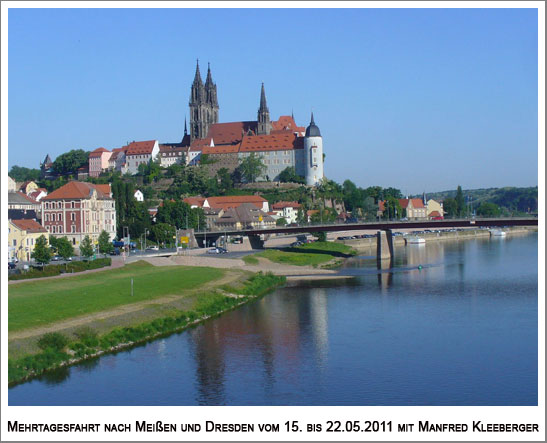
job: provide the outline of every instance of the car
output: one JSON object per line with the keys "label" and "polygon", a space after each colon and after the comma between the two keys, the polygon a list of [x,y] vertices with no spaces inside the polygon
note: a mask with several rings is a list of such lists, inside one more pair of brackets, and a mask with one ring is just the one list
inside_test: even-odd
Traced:
{"label": "car", "polygon": [[290,247],[298,247],[302,245],[302,242],[298,241],[296,241],[292,243],[291,242]]}
{"label": "car", "polygon": [[224,254],[222,253],[226,253],[228,252],[225,248],[221,247],[220,247],[215,248],[220,252],[218,253]]}
{"label": "car", "polygon": [[233,239],[233,243],[236,244],[242,244],[243,242],[243,237],[234,237]]}
{"label": "car", "polygon": [[53,256],[51,260],[54,261],[58,261],[62,260],[62,257],[58,255],[54,255],[56,256]]}
{"label": "car", "polygon": [[113,249],[110,253],[111,256],[115,256],[120,255],[120,249],[118,248],[114,248],[116,249]]}
{"label": "car", "polygon": [[220,248],[214,247],[216,248],[211,248],[207,250],[207,253],[210,254],[219,254],[221,253],[219,249]]}
{"label": "car", "polygon": [[159,251],[159,247],[157,246],[151,246],[147,248],[146,249],[146,250],[155,251]]}
{"label": "car", "polygon": [[8,262],[8,270],[15,269],[16,267],[16,263],[12,262]]}

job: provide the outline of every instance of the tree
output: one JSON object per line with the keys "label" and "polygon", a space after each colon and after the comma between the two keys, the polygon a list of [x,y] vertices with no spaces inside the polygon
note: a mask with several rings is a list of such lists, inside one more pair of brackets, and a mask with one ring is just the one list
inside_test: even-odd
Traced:
{"label": "tree", "polygon": [[51,252],[48,246],[48,242],[45,236],[42,235],[36,240],[33,252],[32,251],[31,257],[35,259],[37,263],[48,264],[51,259]]}
{"label": "tree", "polygon": [[59,238],[56,240],[56,244],[58,255],[59,255],[66,260],[73,256],[74,254],[74,249],[71,243],[66,236]]}
{"label": "tree", "polygon": [[267,168],[264,164],[261,156],[257,156],[255,153],[251,153],[251,154],[243,159],[240,163],[238,167],[244,180],[247,182],[251,183],[255,182],[258,177],[266,172]]}
{"label": "tree", "polygon": [[499,206],[493,203],[489,202],[483,202],[477,209],[477,214],[484,217],[498,217],[501,213]]}
{"label": "tree", "polygon": [[456,205],[456,212],[457,216],[461,217],[465,214],[466,210],[465,206],[465,202],[461,186],[459,186],[458,185],[455,199]]}
{"label": "tree", "polygon": [[167,244],[173,242],[173,238],[176,234],[175,227],[169,224],[165,223],[157,223],[150,228],[151,236],[153,240],[158,244]]}
{"label": "tree", "polygon": [[318,231],[320,232],[312,232],[311,234],[318,239],[317,240],[317,241],[322,242],[326,242],[327,240],[327,236],[326,232],[322,231]]}
{"label": "tree", "polygon": [[14,181],[18,182],[22,182],[31,180],[32,181],[36,181],[40,179],[41,172],[40,169],[32,169],[15,165],[10,169],[9,175]]}
{"label": "tree", "polygon": [[88,258],[92,256],[94,252],[93,249],[92,241],[88,235],[86,235],[82,241],[80,245],[80,253],[83,257]]}
{"label": "tree", "polygon": [[374,198],[370,196],[368,196],[364,199],[363,208],[363,214],[366,221],[371,221],[376,219],[377,215],[378,207],[376,203],[374,202]]}
{"label": "tree", "polygon": [[59,240],[57,237],[51,236],[49,238],[49,242],[50,250],[51,250],[55,253],[59,252],[58,251],[59,244]]}
{"label": "tree", "polygon": [[232,177],[227,168],[220,168],[217,172],[217,176],[219,183],[219,185],[222,191],[225,192],[233,189],[234,185]]}
{"label": "tree", "polygon": [[286,226],[287,224],[287,220],[283,217],[281,217],[276,220],[276,226]]}
{"label": "tree", "polygon": [[393,219],[397,219],[403,217],[403,212],[398,199],[390,195],[388,195],[384,201],[384,215],[387,220]]}
{"label": "tree", "polygon": [[298,208],[297,216],[296,220],[298,224],[303,225],[301,224],[306,224],[308,220],[307,219],[306,211],[304,208],[300,208],[299,210]]}
{"label": "tree", "polygon": [[81,167],[88,164],[89,153],[81,149],[76,150],[72,150],[57,157],[53,164],[53,170],[55,173],[63,175],[64,174],[75,173]]}
{"label": "tree", "polygon": [[447,214],[450,218],[454,218],[457,217],[458,211],[458,209],[457,204],[455,199],[450,197],[448,197],[444,199],[443,204],[443,210],[445,214],[446,216]]}
{"label": "tree", "polygon": [[279,175],[279,181],[285,183],[293,182],[294,183],[299,183],[304,184],[305,182],[305,178],[296,174],[296,171],[294,167],[286,167]]}
{"label": "tree", "polygon": [[111,252],[113,251],[113,245],[111,241],[110,242],[110,237],[108,233],[104,230],[102,230],[98,238],[98,246],[100,253],[104,254],[105,256]]}

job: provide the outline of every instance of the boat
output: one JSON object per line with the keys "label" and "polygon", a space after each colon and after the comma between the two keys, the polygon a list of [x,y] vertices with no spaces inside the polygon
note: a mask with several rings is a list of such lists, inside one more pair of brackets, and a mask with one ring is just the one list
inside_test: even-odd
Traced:
{"label": "boat", "polygon": [[406,240],[407,244],[425,244],[425,239],[420,237],[414,236],[408,236],[410,237],[406,237]]}
{"label": "boat", "polygon": [[501,230],[495,230],[493,229],[489,231],[491,236],[498,237],[504,237],[506,236],[506,232]]}

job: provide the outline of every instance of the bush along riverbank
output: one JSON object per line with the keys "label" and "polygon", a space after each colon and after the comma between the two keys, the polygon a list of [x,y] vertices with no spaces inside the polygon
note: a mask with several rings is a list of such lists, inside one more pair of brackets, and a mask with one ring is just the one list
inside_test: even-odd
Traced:
{"label": "bush along riverbank", "polygon": [[264,274],[260,272],[252,276],[238,287],[224,286],[216,290],[200,295],[199,300],[193,309],[185,311],[179,310],[175,311],[168,316],[155,319],[151,321],[130,327],[116,328],[103,335],[99,335],[93,329],[85,327],[76,332],[77,340],[71,341],[65,335],[56,332],[44,334],[38,341],[38,346],[42,351],[36,354],[30,355],[17,359],[8,359],[8,382],[10,386],[26,381],[49,370],[77,363],[86,359],[96,357],[105,353],[117,351],[162,336],[177,332],[256,299],[261,296],[284,284],[287,279],[283,276],[276,276],[270,273]]}
{"label": "bush along riverbank", "polygon": [[9,275],[8,280],[20,280],[55,276],[64,273],[75,273],[111,266],[111,258],[102,258],[89,261],[75,261],[67,264],[47,265],[40,269],[40,268],[33,267],[19,274]]}

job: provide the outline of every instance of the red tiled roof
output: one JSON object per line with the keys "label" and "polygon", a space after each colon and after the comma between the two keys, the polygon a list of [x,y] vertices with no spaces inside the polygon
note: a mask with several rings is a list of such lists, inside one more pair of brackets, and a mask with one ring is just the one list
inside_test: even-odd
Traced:
{"label": "red tiled roof", "polygon": [[378,204],[379,210],[383,212],[385,209],[385,202],[383,201],[378,201]]}
{"label": "red tiled roof", "polygon": [[401,207],[401,208],[405,209],[407,208],[409,204],[409,200],[407,199],[398,199],[399,203]]}
{"label": "red tiled roof", "polygon": [[159,147],[159,151],[160,153],[169,152],[184,152],[188,149],[185,147],[175,147],[170,145],[166,145],[160,144]]}
{"label": "red tiled roof", "polygon": [[106,196],[109,197],[111,196],[111,185],[109,184],[94,184],[96,185],[91,185],[93,186],[100,192]]}
{"label": "red tiled roof", "polygon": [[210,126],[206,138],[213,138],[215,145],[238,144],[242,139],[244,134],[245,134],[250,130],[255,133],[257,128],[257,121],[243,121],[241,122],[217,123]]}
{"label": "red tiled roof", "polygon": [[201,197],[189,197],[184,199],[183,200],[183,201],[191,206],[195,206],[202,207],[205,200],[205,198]]}
{"label": "red tiled roof", "polygon": [[222,208],[224,209],[237,207],[244,203],[251,203],[258,207],[258,208],[262,208],[264,202],[267,202],[267,200],[259,196],[255,195],[245,195],[243,196],[232,196],[212,197],[208,197],[207,200],[211,208]]}
{"label": "red tiled roof", "polygon": [[20,229],[31,233],[44,232],[44,233],[49,232],[37,222],[35,220],[29,219],[21,219],[19,220],[11,220],[12,223]]}
{"label": "red tiled roof", "polygon": [[428,215],[431,217],[440,217],[441,215],[439,211],[433,211]]}
{"label": "red tiled roof", "polygon": [[106,186],[110,190],[110,185],[94,185],[90,183],[75,181],[71,181],[48,195],[42,198],[42,201],[47,200],[70,199],[85,199],[89,198],[93,189],[97,189],[97,194],[99,198],[110,198],[110,192],[106,194],[102,191],[106,191]]}
{"label": "red tiled roof", "polygon": [[281,201],[276,203],[271,207],[274,209],[282,209],[286,207],[300,208],[302,206],[297,202],[296,201],[290,202],[285,201]]}
{"label": "red tiled roof", "polygon": [[100,147],[91,152],[89,155],[90,158],[99,157],[105,152],[109,152],[108,150],[102,147]]}
{"label": "red tiled roof", "polygon": [[239,144],[235,145],[224,145],[216,146],[212,147],[208,146],[203,147],[202,152],[202,154],[218,154],[233,153],[237,153],[239,150]]}
{"label": "red tiled roof", "polygon": [[306,211],[307,216],[311,216],[317,213],[319,213],[319,210],[307,210],[307,213]]}
{"label": "red tiled roof", "polygon": [[148,140],[150,141],[133,142],[126,146],[126,155],[151,154],[155,144],[156,140]]}
{"label": "red tiled roof", "polygon": [[418,198],[415,198],[411,199],[413,207],[416,208],[423,208],[425,207],[422,199]]}
{"label": "red tiled roof", "polygon": [[301,132],[305,132],[305,127],[299,127],[295,122],[292,116],[280,116],[278,121],[271,121],[272,127],[272,131],[282,131]]}
{"label": "red tiled roof", "polygon": [[268,135],[248,136],[244,137],[241,143],[240,152],[266,151],[285,150],[292,150],[298,147],[298,137],[291,132],[285,131],[282,132]]}

